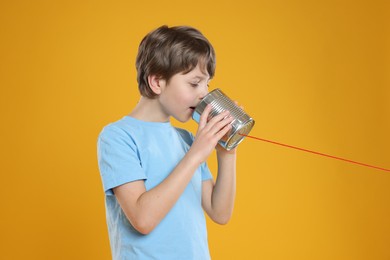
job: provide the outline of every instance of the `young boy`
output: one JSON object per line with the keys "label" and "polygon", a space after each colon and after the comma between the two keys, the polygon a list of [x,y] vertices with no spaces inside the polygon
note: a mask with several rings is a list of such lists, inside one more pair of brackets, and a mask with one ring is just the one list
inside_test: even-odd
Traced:
{"label": "young boy", "polygon": [[[236,151],[227,151],[216,144],[231,128],[232,118],[227,111],[209,120],[210,105],[201,116],[196,136],[185,130],[173,127],[170,123],[170,116],[183,123],[190,120],[195,107],[208,92],[208,83],[214,75],[215,67],[215,54],[212,45],[198,30],[190,27],[171,27],[163,26],[148,34],[141,42],[136,62],[138,84],[141,97],[139,102],[130,114],[104,128],[98,139],[98,162],[105,193],[106,211],[110,242],[113,259],[164,259],[197,260],[210,259],[207,238],[204,210],[212,220],[220,224],[226,224],[231,216],[235,197]],[[216,147],[217,152],[218,174],[215,184],[206,163],[207,158]]]}

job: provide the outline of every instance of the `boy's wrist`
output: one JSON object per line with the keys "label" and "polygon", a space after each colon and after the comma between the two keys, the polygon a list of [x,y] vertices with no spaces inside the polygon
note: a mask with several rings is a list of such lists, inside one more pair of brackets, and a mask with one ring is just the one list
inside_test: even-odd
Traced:
{"label": "boy's wrist", "polygon": [[218,161],[235,161],[236,159],[236,155],[235,151],[234,153],[229,153],[229,151],[225,151],[227,152],[217,152],[217,157]]}
{"label": "boy's wrist", "polygon": [[190,148],[186,155],[185,154],[185,159],[187,162],[188,163],[192,164],[197,167],[203,163],[202,159],[194,153],[192,149]]}
{"label": "boy's wrist", "polygon": [[227,151],[226,149],[222,147],[218,144],[216,148],[217,156],[218,160],[220,157],[221,159],[228,158],[236,158],[237,148],[231,149],[233,150]]}

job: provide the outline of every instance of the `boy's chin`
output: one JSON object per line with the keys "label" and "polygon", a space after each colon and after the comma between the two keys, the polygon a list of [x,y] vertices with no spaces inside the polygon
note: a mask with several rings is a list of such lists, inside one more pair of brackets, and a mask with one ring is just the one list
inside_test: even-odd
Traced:
{"label": "boy's chin", "polygon": [[188,122],[190,119],[191,118],[189,118],[184,120],[182,119],[177,119],[179,122],[184,123]]}
{"label": "boy's chin", "polygon": [[185,123],[189,121],[192,117],[192,115],[188,116],[176,117],[173,117],[178,121],[182,123]]}

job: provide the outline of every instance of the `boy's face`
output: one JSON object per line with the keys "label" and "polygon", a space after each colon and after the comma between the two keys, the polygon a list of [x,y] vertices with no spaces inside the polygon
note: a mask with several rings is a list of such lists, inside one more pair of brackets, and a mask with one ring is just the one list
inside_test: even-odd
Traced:
{"label": "boy's face", "polygon": [[179,73],[174,75],[168,82],[162,79],[160,83],[161,87],[161,92],[158,97],[162,111],[167,117],[171,116],[181,122],[185,122],[191,119],[194,110],[197,105],[208,92],[208,88],[209,76],[207,72],[201,70],[198,64],[193,70],[186,74]]}

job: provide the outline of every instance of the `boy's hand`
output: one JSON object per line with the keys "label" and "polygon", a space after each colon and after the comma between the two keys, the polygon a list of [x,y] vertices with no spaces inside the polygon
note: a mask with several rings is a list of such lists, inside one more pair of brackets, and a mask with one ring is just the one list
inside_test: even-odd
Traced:
{"label": "boy's hand", "polygon": [[229,111],[225,111],[219,114],[208,121],[208,117],[211,110],[211,105],[207,105],[202,114],[200,118],[199,123],[198,130],[194,141],[188,153],[193,155],[199,163],[206,161],[208,157],[215,148],[218,142],[231,128],[230,123],[235,119],[229,115]]}
{"label": "boy's hand", "polygon": [[[229,151],[225,150],[219,143],[216,147],[217,154],[218,158],[227,158],[232,156],[230,155],[236,156],[237,146]],[[237,106],[239,105],[237,101],[234,101]],[[242,106],[239,107],[244,110],[244,107]]]}

